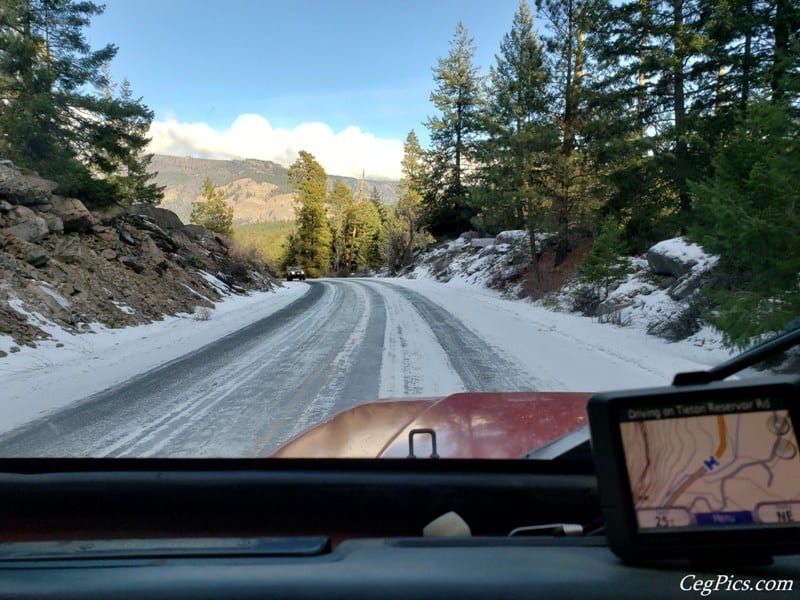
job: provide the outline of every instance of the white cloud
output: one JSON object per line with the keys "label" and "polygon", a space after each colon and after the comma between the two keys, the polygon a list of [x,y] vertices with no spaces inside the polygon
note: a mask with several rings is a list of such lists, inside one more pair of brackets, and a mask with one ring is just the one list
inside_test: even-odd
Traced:
{"label": "white cloud", "polygon": [[252,158],[274,161],[287,167],[294,162],[300,149],[313,153],[328,174],[360,177],[363,169],[367,178],[399,179],[403,147],[402,141],[378,138],[353,126],[336,133],[326,124],[319,122],[304,123],[292,129],[274,129],[266,118],[256,114],[245,114],[239,116],[228,129],[219,132],[205,123],[181,123],[174,119],[152,122],[150,130],[151,141],[149,151],[161,154],[223,159]]}

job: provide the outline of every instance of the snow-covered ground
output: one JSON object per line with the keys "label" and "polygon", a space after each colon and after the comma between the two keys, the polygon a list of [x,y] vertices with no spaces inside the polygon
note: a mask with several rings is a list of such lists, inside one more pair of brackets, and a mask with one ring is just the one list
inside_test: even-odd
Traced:
{"label": "snow-covered ground", "polygon": [[[246,296],[229,294],[211,310],[201,308],[193,315],[166,317],[161,321],[139,326],[120,329],[111,329],[94,324],[92,333],[71,334],[56,326],[48,324],[37,315],[31,315],[53,339],[38,343],[36,348],[24,347],[0,360],[0,431],[7,431],[28,421],[108,388],[198,349],[278,310],[304,294],[308,289],[307,285],[298,284]],[[8,352],[15,345],[10,337],[0,335],[0,348]]]}
{"label": "snow-covered ground", "polygon": [[527,301],[505,299],[499,292],[459,280],[452,280],[447,284],[425,279],[395,279],[393,284],[414,289],[447,309],[455,316],[472,327],[481,338],[499,347],[512,356],[544,383],[544,389],[574,391],[597,391],[641,386],[668,385],[676,372],[705,369],[729,358],[733,354],[719,343],[716,332],[709,328],[684,341],[671,343],[658,337],[646,335],[639,327],[617,327],[572,313],[555,312]]}

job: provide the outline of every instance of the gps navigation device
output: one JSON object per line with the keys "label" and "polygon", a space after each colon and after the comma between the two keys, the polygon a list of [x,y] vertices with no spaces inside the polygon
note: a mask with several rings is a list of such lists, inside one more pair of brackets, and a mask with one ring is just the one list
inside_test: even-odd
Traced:
{"label": "gps navigation device", "polygon": [[800,377],[772,377],[761,379],[602,393],[592,396],[588,405],[592,443],[609,547],[627,562],[665,558],[685,558],[705,562],[765,562],[773,555],[800,552],[800,456],[798,449]]}

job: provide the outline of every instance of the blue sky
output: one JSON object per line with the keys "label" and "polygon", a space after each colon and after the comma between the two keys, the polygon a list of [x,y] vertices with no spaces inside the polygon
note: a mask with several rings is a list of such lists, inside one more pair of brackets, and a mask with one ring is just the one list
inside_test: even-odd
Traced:
{"label": "blue sky", "polygon": [[155,113],[153,150],[162,152],[211,157],[252,157],[291,162],[299,149],[310,149],[330,173],[354,175],[366,168],[368,176],[394,177],[398,172],[403,140],[412,127],[426,141],[423,122],[435,112],[428,99],[433,86],[431,70],[446,53],[457,23],[462,21],[477,45],[476,62],[485,72],[492,63],[502,37],[510,28],[519,0],[282,0],[105,0],[106,11],[95,19],[86,35],[95,49],[110,41],[120,48],[110,70],[115,80],[130,79],[134,91]]}

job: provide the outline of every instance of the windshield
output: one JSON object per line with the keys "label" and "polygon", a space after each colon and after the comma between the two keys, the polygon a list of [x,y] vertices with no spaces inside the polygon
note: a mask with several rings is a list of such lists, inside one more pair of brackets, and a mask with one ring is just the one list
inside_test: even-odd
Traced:
{"label": "windshield", "polygon": [[800,143],[797,8],[790,4],[548,0],[270,2],[235,0],[207,2],[24,0],[3,3],[0,28],[0,456],[5,457],[428,457],[461,458],[553,458],[588,439],[585,405],[592,392],[670,384],[675,373],[709,369],[800,315]]}

